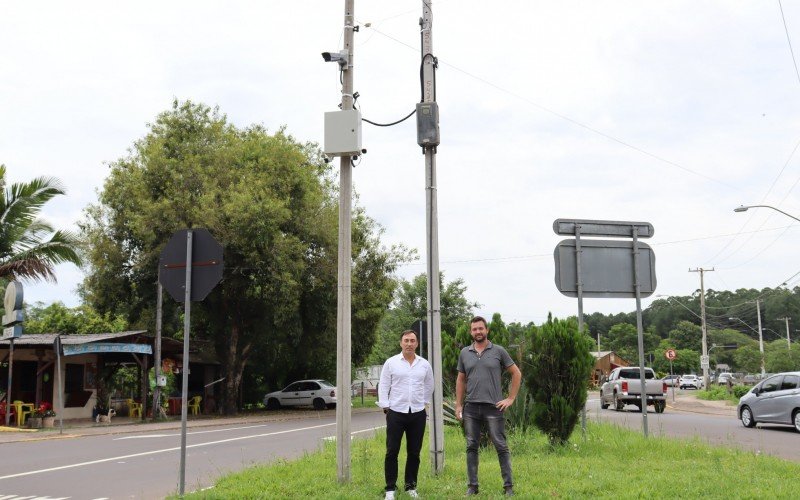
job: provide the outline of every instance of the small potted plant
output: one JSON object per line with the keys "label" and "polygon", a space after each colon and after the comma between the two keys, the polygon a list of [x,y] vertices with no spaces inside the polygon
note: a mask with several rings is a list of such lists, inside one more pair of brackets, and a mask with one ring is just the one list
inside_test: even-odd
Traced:
{"label": "small potted plant", "polygon": [[43,403],[42,406],[46,406],[46,408],[42,414],[42,428],[53,428],[55,423],[56,412],[53,410],[52,406],[48,403]]}
{"label": "small potted plant", "polygon": [[27,420],[28,426],[30,428],[54,427],[54,422],[55,413],[52,409],[52,405],[46,401],[37,406],[33,411]]}

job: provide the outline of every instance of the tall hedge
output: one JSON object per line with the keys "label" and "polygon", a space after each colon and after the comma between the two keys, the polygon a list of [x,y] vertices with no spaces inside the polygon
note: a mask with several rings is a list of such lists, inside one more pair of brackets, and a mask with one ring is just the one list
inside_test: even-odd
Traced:
{"label": "tall hedge", "polygon": [[588,381],[594,365],[594,359],[590,352],[593,343],[588,336],[580,332],[575,319],[565,320],[554,319],[550,315],[547,322],[533,330],[530,345],[529,363],[524,370],[527,385],[534,398],[532,417],[535,425],[549,437],[551,445],[561,445],[567,442],[578,420],[580,411],[586,403]]}

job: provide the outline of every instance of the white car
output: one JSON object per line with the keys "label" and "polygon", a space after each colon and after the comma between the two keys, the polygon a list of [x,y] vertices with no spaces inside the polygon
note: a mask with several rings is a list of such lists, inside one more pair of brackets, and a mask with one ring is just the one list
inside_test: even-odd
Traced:
{"label": "white car", "polygon": [[695,375],[681,375],[679,383],[679,388],[682,389],[689,389],[687,388],[700,389],[702,386],[702,380]]}
{"label": "white car", "polygon": [[284,406],[312,406],[317,410],[324,410],[327,408],[332,408],[336,406],[336,390],[334,385],[327,381],[320,379],[295,381],[282,390],[273,392],[265,395],[263,402],[268,410],[277,410]]}

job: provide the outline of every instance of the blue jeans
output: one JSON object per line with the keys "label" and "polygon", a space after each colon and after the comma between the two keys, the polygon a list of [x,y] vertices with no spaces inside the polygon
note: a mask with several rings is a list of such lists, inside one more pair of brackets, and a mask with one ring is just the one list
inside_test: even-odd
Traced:
{"label": "blue jeans", "polygon": [[463,416],[467,445],[467,466],[468,486],[478,488],[479,445],[481,428],[481,422],[486,422],[490,438],[496,450],[505,487],[511,487],[513,484],[512,480],[511,459],[504,428],[504,414],[492,404],[480,403],[466,403],[463,412]]}

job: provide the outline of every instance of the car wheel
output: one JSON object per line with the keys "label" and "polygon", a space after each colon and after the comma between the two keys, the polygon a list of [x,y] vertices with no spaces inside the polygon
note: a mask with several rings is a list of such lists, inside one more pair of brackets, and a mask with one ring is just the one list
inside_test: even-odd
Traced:
{"label": "car wheel", "polygon": [[613,395],[613,405],[615,410],[618,411],[622,411],[624,408],[624,403],[618,399],[618,394],[615,392]]}
{"label": "car wheel", "polygon": [[800,410],[795,410],[793,417],[794,426],[797,431],[800,432]]}
{"label": "car wheel", "polygon": [[755,419],[753,417],[751,409],[745,405],[742,410],[740,416],[742,423],[745,427],[750,428],[754,427],[756,423]]}
{"label": "car wheel", "polygon": [[281,405],[278,399],[274,398],[270,398],[267,402],[266,406],[267,410],[277,410],[281,408]]}
{"label": "car wheel", "polygon": [[326,409],[326,405],[323,399],[319,398],[317,398],[313,400],[313,405],[314,409],[319,411],[324,410]]}
{"label": "car wheel", "polygon": [[605,403],[604,398],[602,392],[600,394],[600,405],[601,409],[606,409],[610,406],[609,405],[608,403]]}
{"label": "car wheel", "polygon": [[666,401],[657,401],[654,406],[655,408],[656,413],[663,413],[665,409],[666,405]]}

